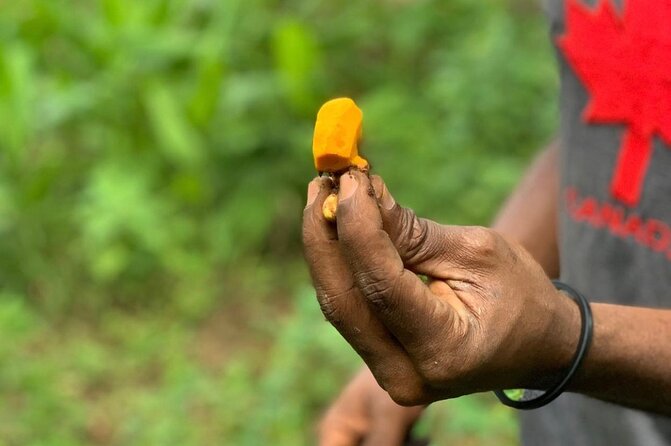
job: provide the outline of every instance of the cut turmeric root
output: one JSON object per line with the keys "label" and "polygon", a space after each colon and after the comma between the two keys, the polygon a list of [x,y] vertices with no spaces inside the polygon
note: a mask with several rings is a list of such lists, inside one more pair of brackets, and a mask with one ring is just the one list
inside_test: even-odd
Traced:
{"label": "cut turmeric root", "polygon": [[[351,98],[338,98],[329,101],[322,105],[317,115],[313,139],[313,154],[315,167],[318,172],[328,173],[333,178],[337,188],[339,176],[352,167],[362,170],[368,170],[369,166],[368,161],[358,154],[358,143],[362,133],[362,122],[363,114]],[[337,203],[337,197],[335,193],[326,198],[322,209],[324,217],[331,222],[336,221]]]}

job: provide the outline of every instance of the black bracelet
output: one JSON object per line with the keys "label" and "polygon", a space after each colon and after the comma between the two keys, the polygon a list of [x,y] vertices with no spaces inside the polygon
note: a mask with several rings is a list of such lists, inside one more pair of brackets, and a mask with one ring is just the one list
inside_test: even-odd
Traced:
{"label": "black bracelet", "polygon": [[535,409],[546,405],[558,397],[567,387],[585,358],[591,343],[593,332],[593,317],[589,303],[583,295],[571,287],[559,281],[555,280],[553,283],[557,289],[566,292],[573,301],[579,306],[582,320],[581,331],[577,350],[575,354],[571,365],[565,377],[556,385],[538,397],[527,400],[516,400],[512,399],[501,390],[493,391],[498,399],[505,405],[517,409],[524,410]]}

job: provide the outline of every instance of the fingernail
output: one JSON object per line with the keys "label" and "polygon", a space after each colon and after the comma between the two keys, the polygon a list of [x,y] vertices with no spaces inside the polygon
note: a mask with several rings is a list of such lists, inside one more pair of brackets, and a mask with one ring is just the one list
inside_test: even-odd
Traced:
{"label": "fingernail", "polygon": [[396,204],[394,199],[389,192],[386,185],[379,176],[371,176],[371,183],[375,191],[375,196],[379,203],[380,207],[386,210],[391,210],[394,206]]}
{"label": "fingernail", "polygon": [[358,187],[358,182],[354,175],[348,172],[342,175],[340,179],[339,203],[345,200],[354,195]]}
{"label": "fingernail", "polygon": [[307,207],[313,204],[318,195],[320,188],[320,184],[318,179],[315,179],[310,182],[308,186],[307,199],[306,207]]}

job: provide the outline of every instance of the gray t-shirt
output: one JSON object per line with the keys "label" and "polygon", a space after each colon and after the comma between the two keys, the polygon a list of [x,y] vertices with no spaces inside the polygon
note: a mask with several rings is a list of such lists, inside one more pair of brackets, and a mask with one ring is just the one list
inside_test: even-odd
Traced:
{"label": "gray t-shirt", "polygon": [[[562,280],[579,290],[592,301],[651,307],[671,307],[671,146],[656,126],[654,109],[671,104],[671,86],[660,89],[664,94],[647,94],[653,80],[637,73],[636,69],[645,67],[646,58],[655,57],[655,45],[665,44],[663,32],[657,32],[659,25],[671,31],[671,7],[658,7],[669,1],[617,0],[546,0],[545,6],[550,22],[553,42],[556,46],[561,79],[561,101],[562,187],[560,205],[560,255]],[[576,394],[565,394],[544,408],[522,414],[522,436],[524,445],[618,446],[639,445],[646,446],[671,445],[671,419],[611,404]],[[633,55],[620,47],[611,51],[604,43],[604,37],[627,31],[629,39],[644,39],[640,52]],[[573,34],[571,43],[561,43],[557,39],[568,32]],[[615,99],[602,96],[610,90]],[[626,22],[623,14],[632,14]],[[627,114],[627,106],[636,112]]]}

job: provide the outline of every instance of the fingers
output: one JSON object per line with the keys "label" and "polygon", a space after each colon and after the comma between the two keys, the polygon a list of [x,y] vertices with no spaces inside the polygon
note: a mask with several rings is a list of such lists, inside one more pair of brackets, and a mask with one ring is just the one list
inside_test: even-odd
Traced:
{"label": "fingers", "polygon": [[328,410],[319,426],[319,446],[349,446],[366,445],[401,446],[408,432],[422,412],[424,406],[404,407],[400,406],[393,402],[385,391],[381,389],[368,368],[364,368],[350,382]]}
{"label": "fingers", "polygon": [[319,446],[358,446],[369,431],[372,423],[370,411],[371,400],[376,399],[375,391],[378,390],[381,394],[385,393],[379,387],[368,369],[364,368],[350,381],[337,398],[331,405],[319,425]]}
{"label": "fingers", "polygon": [[374,308],[382,321],[400,341],[411,356],[426,342],[427,324],[438,318],[441,324],[450,324],[453,316],[450,305],[443,300],[435,298],[424,283],[416,275],[404,268],[403,262],[396,248],[383,228],[383,224],[373,188],[367,176],[359,171],[351,171],[340,178],[340,191],[338,209],[338,237],[345,257],[354,274],[354,279],[359,289]]}
{"label": "fingers", "polygon": [[377,413],[373,415],[372,423],[369,431],[362,445],[365,446],[400,446],[404,445],[405,440],[415,421],[421,414],[423,410],[423,406],[401,407],[389,400],[389,404],[394,406],[387,406],[374,409]]}
{"label": "fingers", "polygon": [[366,383],[366,386],[371,397],[367,408],[370,420],[370,424],[362,446],[400,446],[405,444],[404,441],[408,433],[416,421],[424,410],[424,406],[402,407],[395,403],[385,392],[381,391],[368,371],[361,374]]}
{"label": "fingers", "polygon": [[418,217],[412,209],[401,207],[394,199],[380,176],[372,176],[371,180],[379,206],[383,227],[397,250],[406,268],[416,273],[437,278],[468,282],[473,281],[476,273],[493,260],[496,249],[500,243],[500,236],[490,229],[479,227],[453,226],[442,225],[434,221]]}
{"label": "fingers", "polygon": [[446,254],[457,247],[452,246],[452,241],[443,235],[443,227],[436,222],[418,217],[412,209],[402,207],[396,202],[386,185],[379,176],[372,176],[371,182],[375,190],[376,196],[379,202],[380,213],[384,229],[388,234],[403,261],[405,266],[416,273],[434,276],[447,259]]}
{"label": "fingers", "polygon": [[322,446],[358,446],[363,438],[368,427],[368,420],[345,418],[340,419],[326,420],[320,428],[318,445]]}
{"label": "fingers", "polygon": [[304,254],[317,289],[317,295],[322,298],[320,303],[327,316],[331,311],[330,296],[336,296],[349,293],[354,285],[349,269],[345,263],[341,261],[337,241],[337,233],[334,227],[325,220],[322,213],[322,205],[327,196],[332,192],[333,186],[329,178],[316,178],[308,185],[308,202],[304,210],[303,221],[303,238]]}
{"label": "fingers", "polygon": [[[325,316],[348,340],[362,336],[354,329],[369,331],[369,325],[377,324],[360,296],[355,284],[352,273],[341,253],[338,244],[336,229],[324,219],[322,211],[322,204],[325,199],[333,190],[333,186],[329,178],[317,178],[310,183],[308,190],[309,198],[315,197],[305,208],[303,222],[303,236],[304,254],[307,261],[317,294],[318,301]],[[372,328],[379,334],[382,327]]]}
{"label": "fingers", "polygon": [[357,287],[351,270],[340,248],[337,233],[334,227],[325,220],[322,213],[322,205],[325,198],[332,192],[333,186],[329,179],[317,178],[311,182],[308,188],[308,203],[304,211],[303,232],[304,254],[308,264],[323,314],[352,346],[370,367],[381,386],[387,389],[403,387],[417,399],[423,391],[421,380],[415,371],[414,366],[402,347],[380,320],[376,317]]}

